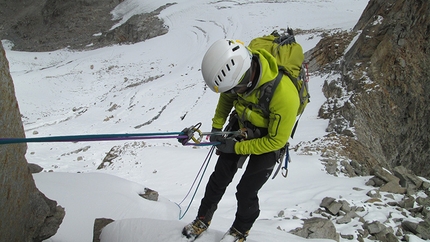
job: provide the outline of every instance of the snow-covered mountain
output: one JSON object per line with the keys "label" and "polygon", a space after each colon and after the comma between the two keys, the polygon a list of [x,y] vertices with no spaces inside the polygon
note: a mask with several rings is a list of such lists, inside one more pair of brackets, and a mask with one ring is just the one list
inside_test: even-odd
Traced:
{"label": "snow-covered mountain", "polygon": [[[160,15],[170,29],[167,34],[132,45],[113,46],[89,51],[74,51],[66,49],[51,52],[35,53],[6,50],[27,137],[40,137],[85,134],[176,132],[200,122],[202,131],[209,131],[218,96],[205,87],[200,70],[201,60],[208,47],[219,38],[237,38],[247,43],[253,38],[286,27],[303,30],[296,38],[306,52],[314,47],[324,32],[352,29],[367,4],[366,0],[240,1],[199,1],[181,0],[162,11]],[[183,146],[174,139],[62,143],[28,143],[27,162],[39,164],[45,171],[34,176],[38,188],[66,209],[66,216],[57,234],[47,241],[92,241],[94,218],[105,217],[120,221],[106,228],[101,241],[187,241],[179,235],[181,228],[195,217],[205,184],[215,164],[215,156],[211,161],[196,195],[186,197],[210,148]],[[319,152],[302,149],[324,136],[327,121],[317,118],[318,111],[324,100],[321,88],[327,76],[312,75],[310,85],[312,99],[301,119],[295,138],[289,142],[298,148],[291,151],[292,160],[286,180],[280,175],[266,184],[259,194],[261,215],[251,231],[248,241],[300,241],[304,239],[286,232],[302,225],[301,218],[309,218],[311,213],[316,210],[324,197],[341,198],[357,206],[362,205],[369,188],[364,185],[368,177],[347,178],[327,175],[321,163]],[[236,207],[235,186],[241,176],[239,172],[221,202],[204,241],[217,241],[232,223]],[[117,18],[123,17],[123,22],[134,14],[152,11],[169,1],[126,0],[111,12]],[[146,187],[159,191],[160,202],[150,202],[138,196]],[[393,210],[371,208],[363,215],[376,220],[385,218]],[[339,233],[357,236],[357,222],[336,226]],[[97,169],[110,150],[117,155],[110,165]],[[2,40],[5,48],[12,43]],[[186,206],[193,200],[188,212]]]}

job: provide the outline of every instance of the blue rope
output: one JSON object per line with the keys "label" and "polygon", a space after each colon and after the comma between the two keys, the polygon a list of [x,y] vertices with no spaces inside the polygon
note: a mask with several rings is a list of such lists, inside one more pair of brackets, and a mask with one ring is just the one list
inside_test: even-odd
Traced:
{"label": "blue rope", "polygon": [[120,140],[143,139],[170,138],[185,138],[189,137],[180,132],[167,132],[165,133],[135,133],[127,134],[129,133],[119,134],[106,134],[80,135],[58,136],[43,137],[29,138],[0,138],[0,144],[9,144],[37,142],[67,142],[90,141],[107,141]]}
{"label": "blue rope", "polygon": [[[193,182],[190,188],[185,196],[179,204],[175,203],[179,208],[180,212],[179,213],[179,220],[180,220],[185,216],[189,209],[194,199],[202,180],[204,175],[206,171],[210,160],[212,156],[215,149],[215,146],[212,146],[207,155],[202,165]],[[198,183],[196,187],[192,197],[184,213],[182,213],[182,210],[181,205],[189,195],[197,180],[200,174],[201,172],[201,175]],[[203,169],[203,173],[202,171]]]}
{"label": "blue rope", "polygon": [[[189,137],[182,132],[167,132],[163,133],[137,133],[127,134],[129,133],[121,134],[112,134],[80,135],[58,136],[43,137],[29,138],[0,138],[0,145],[6,144],[29,143],[55,142],[75,142],[108,141],[130,140],[151,139],[164,139],[169,138],[184,139]],[[221,142],[204,142],[196,143],[188,142],[182,145],[203,146],[217,145]]]}

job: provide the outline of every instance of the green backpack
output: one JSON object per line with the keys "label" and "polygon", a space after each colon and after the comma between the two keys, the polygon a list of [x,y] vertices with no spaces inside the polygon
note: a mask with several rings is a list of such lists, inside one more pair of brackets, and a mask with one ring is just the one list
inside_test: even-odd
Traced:
{"label": "green backpack", "polygon": [[[300,105],[298,109],[297,116],[301,116],[306,106],[310,102],[310,98],[308,84],[309,79],[307,71],[307,65],[304,61],[304,56],[302,48],[295,40],[292,29],[288,28],[286,34],[280,35],[275,31],[269,35],[255,38],[250,43],[248,47],[253,50],[264,50],[268,52],[276,58],[279,70],[278,76],[273,80],[265,84],[261,87],[262,95],[259,100],[259,106],[268,116],[269,110],[269,105],[274,91],[281,80],[283,75],[287,75],[295,85],[298,91],[300,100]],[[293,129],[291,137],[293,137],[298,121],[297,121]]]}

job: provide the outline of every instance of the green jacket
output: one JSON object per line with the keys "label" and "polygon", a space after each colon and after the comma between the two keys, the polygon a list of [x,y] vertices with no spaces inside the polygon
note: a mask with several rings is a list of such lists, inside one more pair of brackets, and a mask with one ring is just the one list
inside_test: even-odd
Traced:
{"label": "green jacket", "polygon": [[273,95],[269,108],[270,113],[269,117],[265,117],[262,111],[252,104],[258,104],[258,98],[260,94],[260,87],[264,84],[276,78],[278,74],[278,67],[275,59],[271,54],[264,50],[252,50],[252,54],[258,57],[261,69],[260,76],[257,84],[253,90],[244,94],[231,94],[221,93],[215,112],[212,125],[215,128],[222,129],[233,107],[237,112],[241,122],[248,121],[257,127],[267,128],[268,134],[263,137],[237,142],[235,146],[235,152],[242,155],[253,154],[257,155],[279,150],[286,144],[291,134],[295,121],[300,102],[298,93],[296,88],[290,79],[285,74]]}

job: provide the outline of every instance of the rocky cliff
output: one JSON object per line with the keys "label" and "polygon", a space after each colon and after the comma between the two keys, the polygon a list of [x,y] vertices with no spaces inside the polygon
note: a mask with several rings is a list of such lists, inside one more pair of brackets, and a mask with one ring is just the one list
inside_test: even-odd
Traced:
{"label": "rocky cliff", "polygon": [[[27,147],[26,144],[12,144],[8,145],[0,145],[0,206],[1,210],[0,217],[0,241],[42,241],[54,235],[59,227],[65,214],[64,209],[48,198],[36,188],[34,181],[28,167],[25,155]],[[15,96],[13,83],[9,72],[9,68],[3,47],[0,42],[0,137],[25,137],[19,109]]]}
{"label": "rocky cliff", "polygon": [[314,51],[314,61],[318,62],[319,66],[334,67],[331,71],[338,71],[340,75],[332,80],[327,80],[324,90],[328,100],[320,113],[321,117],[330,118],[330,124],[327,130],[340,134],[341,140],[347,148],[343,151],[352,161],[358,162],[369,171],[376,165],[380,165],[389,169],[401,165],[413,170],[416,174],[426,177],[430,177],[430,170],[426,168],[430,155],[429,142],[430,122],[428,118],[430,111],[429,105],[430,95],[430,39],[430,5],[429,1],[415,0],[371,0],[362,15],[354,30],[357,37],[339,63],[329,62],[327,57],[322,58],[317,50],[324,47],[334,45],[332,41],[335,37],[323,40]]}
{"label": "rocky cliff", "polygon": [[124,24],[114,29],[110,29],[121,19],[114,19],[111,12],[122,0],[36,0],[32,1],[16,0],[0,0],[0,39],[11,40],[14,44],[13,50],[38,51],[50,51],[63,48],[80,49],[85,49],[98,48],[109,45],[127,43],[133,43],[145,40],[163,34],[167,33],[167,29],[163,22],[157,16],[162,9],[172,4],[167,4],[152,12],[133,16]]}

